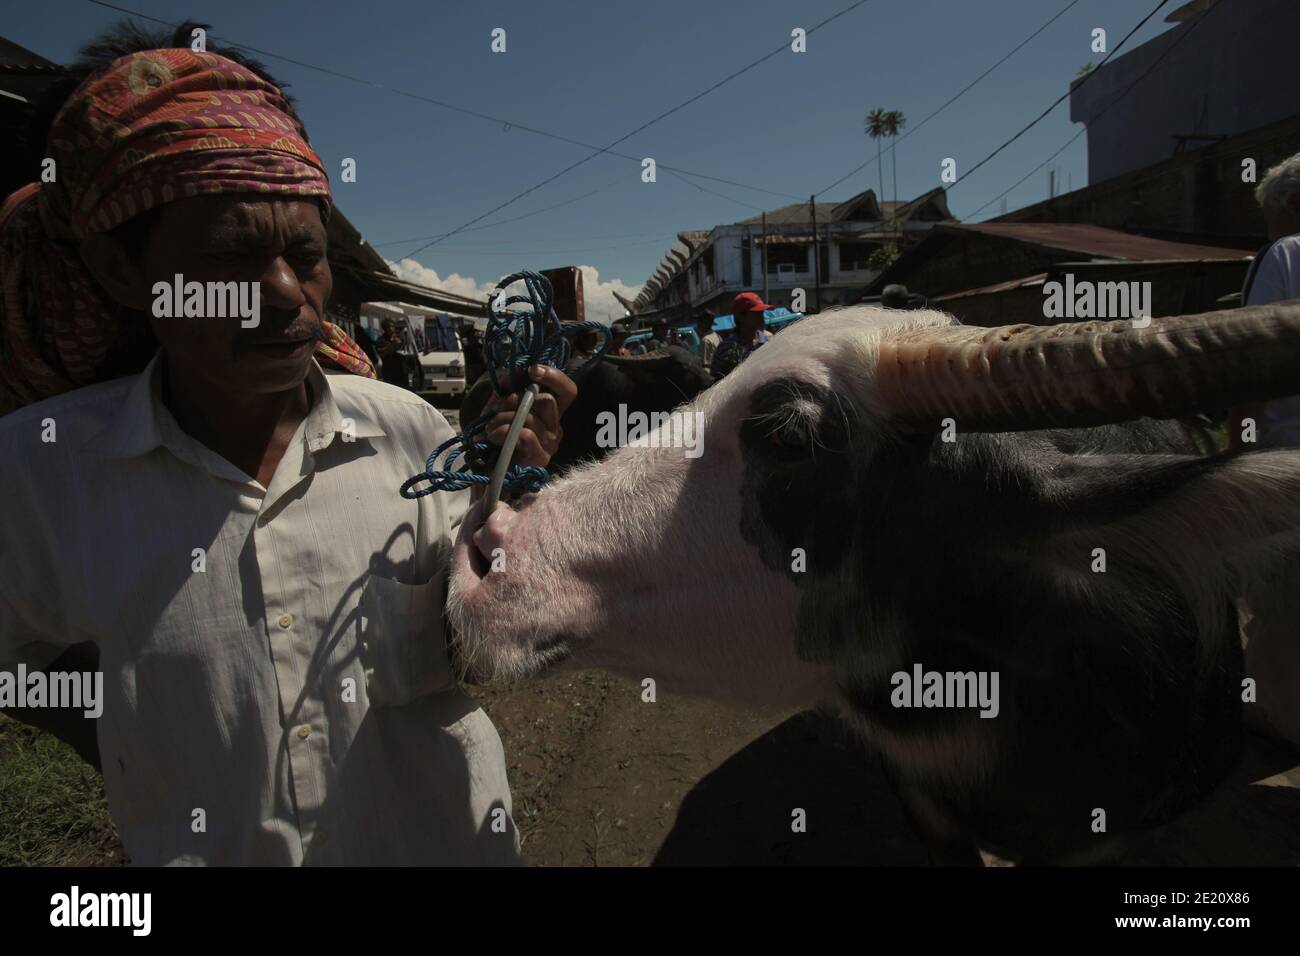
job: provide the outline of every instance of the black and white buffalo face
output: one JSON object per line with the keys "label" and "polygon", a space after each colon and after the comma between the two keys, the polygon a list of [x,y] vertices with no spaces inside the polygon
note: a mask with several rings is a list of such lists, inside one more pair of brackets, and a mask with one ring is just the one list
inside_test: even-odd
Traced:
{"label": "black and white buffalo face", "polygon": [[[944,314],[852,307],[804,319],[759,349],[733,373],[677,413],[703,416],[702,453],[652,439],[569,473],[514,509],[502,504],[486,519],[474,505],[456,546],[448,607],[462,667],[471,679],[527,675],[566,658],[688,693],[737,698],[783,707],[822,697],[850,654],[854,674],[883,677],[899,664],[900,612],[941,625],[957,594],[977,594],[987,571],[991,588],[1015,580],[1008,561],[1025,548],[1026,524],[1054,520],[1044,509],[1064,496],[1047,481],[1029,485],[1016,453],[1000,457],[996,450],[1047,447],[1042,437],[999,433],[1106,423],[1148,415],[1159,418],[1299,390],[1295,313],[1267,309],[1153,320],[1145,329],[1123,322],[984,329],[957,326]],[[926,581],[943,572],[917,559],[926,550],[961,557],[962,589]],[[873,587],[898,587],[899,567],[906,569],[911,604],[869,601]],[[944,428],[982,441],[954,445],[939,476],[934,449]]]}
{"label": "black and white buffalo face", "polygon": [[[586,665],[603,667],[689,692],[736,695],[776,704],[814,700],[825,688],[825,668],[799,657],[793,640],[801,592],[792,577],[840,547],[834,540],[855,508],[845,476],[850,454],[871,455],[870,371],[879,334],[901,322],[899,313],[841,319],[828,315],[795,324],[751,356],[742,366],[676,414],[703,416],[703,444],[694,450],[653,440],[620,449],[599,463],[574,470],[514,510],[502,504],[485,523],[475,504],[456,549],[449,613],[460,637],[462,662],[474,674],[527,674],[570,654]],[[912,313],[904,321],[915,327],[944,320]],[[808,553],[809,538],[820,536],[827,544]]]}

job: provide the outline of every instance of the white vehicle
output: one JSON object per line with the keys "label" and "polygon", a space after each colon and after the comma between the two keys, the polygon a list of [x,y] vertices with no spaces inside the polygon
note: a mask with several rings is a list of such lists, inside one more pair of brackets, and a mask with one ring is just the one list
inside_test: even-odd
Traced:
{"label": "white vehicle", "polygon": [[460,339],[449,315],[425,316],[424,327],[424,344],[419,352],[421,385],[417,392],[426,392],[438,395],[465,395],[465,352],[460,346]]}

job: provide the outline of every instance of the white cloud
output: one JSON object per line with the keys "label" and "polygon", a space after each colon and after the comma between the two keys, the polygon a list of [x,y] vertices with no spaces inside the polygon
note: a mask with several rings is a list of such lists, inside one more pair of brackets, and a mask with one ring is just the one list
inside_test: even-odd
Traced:
{"label": "white cloud", "polygon": [[[452,273],[444,277],[413,259],[407,258],[397,262],[387,261],[400,279],[480,301],[486,299],[502,276],[483,283],[472,277]],[[616,291],[628,299],[634,299],[641,286],[626,284],[620,279],[601,280],[598,270],[594,266],[584,265],[579,267],[583,275],[583,287],[586,317],[590,320],[609,321],[622,317],[625,311],[612,294]]]}
{"label": "white cloud", "polygon": [[413,259],[407,258],[397,262],[386,260],[398,277],[406,281],[461,296],[484,301],[495,286],[495,281],[487,283],[480,283],[473,278],[453,273],[445,277],[440,277],[436,271],[421,264]]}
{"label": "white cloud", "polygon": [[583,274],[583,286],[586,317],[590,320],[605,322],[620,318],[625,314],[625,308],[613,297],[615,291],[629,300],[635,299],[641,285],[631,286],[616,278],[603,283],[595,266],[579,266]]}

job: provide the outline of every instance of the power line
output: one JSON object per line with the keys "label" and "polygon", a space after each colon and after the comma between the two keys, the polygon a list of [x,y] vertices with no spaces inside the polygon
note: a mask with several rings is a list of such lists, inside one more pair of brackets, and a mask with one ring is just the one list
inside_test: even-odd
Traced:
{"label": "power line", "polygon": [[[895,145],[914,133],[945,110],[1038,36],[1081,1],[1071,0],[1064,7],[998,60],[941,105],[912,127],[895,141]],[[817,193],[818,195],[825,194],[849,178],[877,161],[879,158],[870,158]],[[740,261],[739,254],[724,265],[724,269]],[[766,211],[752,205],[748,207],[760,211]],[[737,200],[731,199],[743,205],[748,205]]]}
{"label": "power line", "polygon": [[949,191],[995,157],[1045,118],[1057,107],[1098,73],[1104,65],[1122,49],[1126,42],[1154,16],[1170,0],[1159,0],[1155,7],[1133,28],[1112,49],[1094,69],[1084,76],[1077,85],[1070,87],[1045,110],[1041,114],[946,187],[945,192]]}
{"label": "power line", "polygon": [[[619,178],[603,186],[584,194],[559,203],[517,216],[487,223],[463,231],[467,232],[475,232],[527,219],[579,201],[615,186],[626,182],[625,176]],[[393,240],[371,245],[390,245],[403,243],[424,241],[436,237],[428,235],[400,240]]]}
{"label": "power line", "polygon": [[[544,251],[549,254],[563,255],[621,249],[647,245],[651,243],[661,243],[672,236],[659,235],[652,238],[630,243],[614,245],[604,245],[596,247],[576,248],[559,248],[549,247]],[[538,254],[537,250],[499,249],[490,250],[448,249],[442,250],[450,254],[455,254],[471,256],[478,255],[534,255]],[[403,255],[403,259],[411,257]]]}
{"label": "power line", "polygon": [[766,211],[764,207],[759,207],[719,192],[703,187],[696,183],[690,181],[670,170],[675,175],[685,183],[702,192],[706,192],[750,209],[762,212]]}
{"label": "power line", "polygon": [[[569,165],[538,183],[516,194],[502,203],[437,239],[433,240],[411,254],[412,256],[511,204],[600,155],[698,100],[787,49],[787,45],[783,42],[779,47],[725,77],[703,91],[672,107],[601,149]],[[869,2],[869,0],[856,0],[851,4],[805,31],[805,36],[810,35],[826,25]]]}
{"label": "power line", "polygon": [[[1078,4],[1081,0],[1072,0],[1068,4],[1010,51],[943,104],[894,141],[895,146],[917,131],[927,123],[950,106],[999,67],[1071,9]],[[822,190],[818,191],[817,195],[823,195],[870,165],[878,161],[878,157],[869,159]]]}
{"label": "power line", "polygon": [[[586,241],[600,241],[622,239],[641,239],[664,238],[658,234],[642,232],[627,234],[553,236],[522,237],[516,236],[511,236],[510,241],[514,243],[538,243]],[[494,242],[463,247],[467,250],[480,249],[498,249],[500,245]],[[382,244],[370,244],[377,247]]]}
{"label": "power line", "polygon": [[[1093,123],[1120,102],[1140,83],[1158,67],[1160,63],[1204,21],[1215,7],[1212,7],[1189,25],[1186,31],[1163,51],[1157,59],[1120,94],[1093,117]],[[1087,127],[1083,127],[1062,146],[1014,184],[969,214],[968,218],[973,218],[1022,184],[1063,152],[1086,132]]]}
{"label": "power line", "polygon": [[[516,129],[585,149],[640,163],[642,158],[585,142],[539,128],[457,105],[435,98],[296,59],[213,34],[211,38],[229,47],[243,50],[330,76],[426,103],[454,112],[490,122],[503,128]],[[669,169],[684,175],[786,198],[799,198],[790,194],[685,169],[658,164],[660,169]],[[94,5],[174,28],[180,24],[101,0],[85,0]],[[711,90],[730,80],[733,76],[719,82]],[[860,0],[855,6],[870,1]],[[684,103],[671,112],[688,104]],[[650,125],[663,117],[651,121]]]}

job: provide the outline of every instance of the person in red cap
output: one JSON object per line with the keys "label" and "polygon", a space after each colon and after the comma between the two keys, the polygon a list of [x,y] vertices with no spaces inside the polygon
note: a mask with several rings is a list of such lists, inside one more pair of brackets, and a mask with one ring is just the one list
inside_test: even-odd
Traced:
{"label": "person in red cap", "polygon": [[747,292],[737,295],[732,305],[732,311],[735,321],[735,335],[718,347],[713,357],[711,371],[715,379],[721,379],[738,365],[770,337],[763,331],[764,311],[773,308],[754,293]]}

